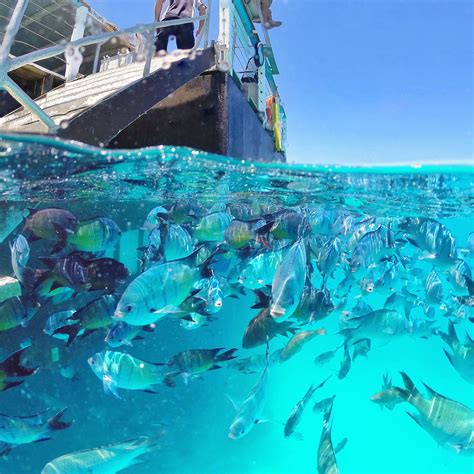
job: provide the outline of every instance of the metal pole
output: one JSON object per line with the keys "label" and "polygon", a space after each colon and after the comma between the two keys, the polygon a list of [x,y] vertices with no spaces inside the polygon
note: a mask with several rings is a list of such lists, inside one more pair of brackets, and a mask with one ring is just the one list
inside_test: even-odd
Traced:
{"label": "metal pole", "polygon": [[261,114],[262,112],[263,121],[266,125],[266,117],[265,113],[266,109],[266,92],[265,88],[266,78],[266,60],[264,60],[264,64],[258,68],[258,85],[257,83],[258,89],[258,109]]}
{"label": "metal pole", "polygon": [[99,63],[100,55],[100,48],[101,50],[102,43],[97,43],[96,48],[94,59],[92,74],[94,74],[97,72]]}
{"label": "metal pole", "polygon": [[0,50],[0,67],[1,75],[6,75],[5,65],[9,62],[9,54],[12,46],[15,40],[16,35],[20,27],[23,17],[28,6],[29,0],[18,0],[14,10],[11,18],[6,29],[5,33]]}
{"label": "metal pole", "polygon": [[207,17],[205,28],[205,34],[204,32],[205,37],[204,44],[204,48],[207,48],[209,44],[209,30],[211,18],[212,6],[212,0],[208,0]]}
{"label": "metal pole", "polygon": [[48,114],[42,110],[40,106],[29,97],[14,81],[7,76],[2,86],[10,95],[26,109],[37,116],[38,118],[48,129],[51,132],[55,131],[58,127]]}
{"label": "metal pole", "polygon": [[230,71],[232,67],[231,48],[231,0],[220,0],[219,19],[219,34],[217,46],[217,66],[218,70],[226,72]]}
{"label": "metal pole", "polygon": [[[78,47],[71,46],[65,50],[66,64],[66,70],[65,75],[66,81],[74,80],[77,76],[82,62],[82,55]],[[77,8],[76,12],[74,28],[72,33],[70,46],[75,41],[84,37],[87,17],[89,10],[85,5],[82,5]]]}
{"label": "metal pole", "polygon": [[144,77],[148,76],[150,72],[152,59],[154,55],[155,51],[153,39],[154,39],[152,31],[148,31],[146,35],[147,35],[145,49],[145,63],[143,71],[143,77]]}

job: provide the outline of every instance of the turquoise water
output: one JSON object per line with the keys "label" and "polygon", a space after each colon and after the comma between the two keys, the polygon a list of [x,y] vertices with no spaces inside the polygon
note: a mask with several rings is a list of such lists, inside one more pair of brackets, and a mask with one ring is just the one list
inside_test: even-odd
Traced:
{"label": "turquoise water", "polygon": [[[9,416],[32,415],[49,409],[51,413],[68,407],[63,419],[74,422],[70,428],[48,434],[51,440],[17,446],[0,460],[0,473],[39,473],[49,461],[66,454],[144,436],[156,439],[153,451],[139,457],[143,462],[123,470],[132,473],[317,473],[317,452],[323,426],[323,413],[313,413],[313,403],[336,394],[332,411],[332,441],[334,446],[347,437],[347,445],[335,455],[340,473],[473,473],[473,454],[458,455],[454,449],[439,445],[404,412],[417,410],[405,403],[383,410],[370,397],[382,390],[383,374],[388,373],[396,386],[403,387],[399,371],[406,372],[426,397],[422,381],[446,397],[474,408],[474,388],[450,363],[443,350],[447,346],[440,336],[451,320],[460,339],[472,331],[474,311],[454,298],[469,295],[463,277],[456,286],[450,272],[461,258],[469,268],[474,264],[474,246],[468,239],[473,230],[473,169],[467,166],[454,167],[437,165],[372,168],[336,168],[328,166],[294,166],[245,163],[186,149],[168,147],[131,151],[96,150],[43,138],[1,136],[0,149],[0,217],[1,221],[0,276],[13,276],[9,244],[21,231],[29,209],[61,208],[72,213],[80,222],[99,216],[112,218],[122,230],[120,239],[105,255],[125,264],[131,276],[114,291],[119,296],[140,273],[141,248],[148,245],[144,223],[150,210],[161,205],[172,215],[166,218],[168,225],[179,221],[175,206],[193,203],[192,212],[185,212],[180,224],[194,238],[193,247],[198,248],[199,225],[210,210],[248,221],[259,218],[284,227],[288,220],[277,211],[291,210],[310,223],[283,237],[275,227],[263,236],[266,243],[255,237],[247,251],[235,251],[222,236],[210,243],[201,238],[203,246],[211,250],[219,245],[224,251],[211,266],[223,292],[237,297],[224,296],[222,308],[197,329],[185,330],[180,319],[185,313],[172,313],[158,320],[153,332],[141,332],[143,339],[133,341],[133,347],[109,348],[104,340],[108,328],[101,328],[86,337],[79,336],[68,348],[65,341],[49,336],[43,330],[49,317],[62,309],[78,309],[102,293],[80,289],[60,302],[33,292],[42,305],[28,324],[0,332],[0,360],[24,346],[23,365],[40,368],[36,374],[24,378],[23,384],[0,393],[1,412]],[[338,238],[342,250],[325,285],[335,309],[311,322],[288,317],[296,331],[324,328],[327,334],[315,337],[289,360],[280,360],[278,350],[286,346],[290,336],[277,336],[269,341],[270,361],[265,401],[260,419],[270,421],[256,424],[241,440],[227,437],[236,412],[226,395],[240,405],[259,378],[264,366],[265,344],[251,349],[242,349],[242,338],[251,319],[261,310],[250,308],[257,301],[251,288],[242,293],[237,270],[231,273],[221,259],[228,259],[229,268],[245,267],[251,257],[283,247],[285,254],[300,236],[308,254],[311,286],[321,290],[324,281],[316,261],[324,241]],[[145,361],[166,363],[182,350],[214,348],[236,349],[236,358],[196,377],[175,376],[175,387],[155,385],[156,394],[118,388],[119,398],[104,392],[103,384],[88,365],[88,358],[104,350],[120,351]],[[388,335],[384,328],[372,332],[369,356],[355,359],[346,377],[337,377],[343,355],[342,347],[326,366],[315,365],[314,358],[343,344],[344,321],[358,315],[356,305],[363,302],[375,310],[383,309],[392,293],[400,294],[410,308],[407,329]],[[408,241],[402,222],[406,218],[435,218],[455,241],[456,251],[449,263],[427,254]],[[365,234],[380,227],[394,237],[393,245],[355,273],[350,291],[339,286],[350,273],[351,259]],[[308,404],[292,437],[284,437],[284,425],[292,409],[312,384],[317,384],[332,376]],[[28,267],[48,270],[38,257],[52,256],[52,241],[41,239],[32,243]],[[440,278],[443,292],[440,302],[428,302],[424,282],[433,269]],[[238,372],[236,361],[260,354],[260,362],[252,373]],[[386,269],[395,264],[395,275],[387,290],[376,284]],[[432,322],[433,331],[418,329],[425,321]],[[356,337],[362,337],[361,321],[356,319]],[[71,253],[69,245],[59,255]],[[351,352],[354,339],[346,344]],[[296,280],[306,279],[298,272]]]}

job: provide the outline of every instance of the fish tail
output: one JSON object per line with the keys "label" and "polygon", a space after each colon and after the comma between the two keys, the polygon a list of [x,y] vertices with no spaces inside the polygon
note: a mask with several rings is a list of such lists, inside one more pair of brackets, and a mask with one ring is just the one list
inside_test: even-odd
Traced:
{"label": "fish tail", "polygon": [[333,402],[332,401],[330,405],[324,413],[323,420],[323,424],[324,428],[326,431],[330,431],[331,429],[330,423],[333,406]]}
{"label": "fish tail", "polygon": [[267,308],[270,304],[270,297],[266,293],[258,289],[254,291],[254,292],[257,298],[257,299],[256,303],[250,308],[254,309]]}
{"label": "fish tail", "polygon": [[265,226],[259,227],[256,231],[256,242],[261,244],[264,248],[271,249],[271,245],[269,241],[268,236],[270,232],[274,226],[275,222],[271,221],[264,225]]}
{"label": "fish tail", "polygon": [[53,430],[53,431],[66,429],[73,425],[73,421],[69,422],[62,421],[61,419],[64,413],[67,409],[67,407],[62,410],[56,414],[51,417],[47,422],[49,429]]}
{"label": "fish tail", "polygon": [[[214,276],[214,272],[211,266],[215,261],[216,256],[222,254],[229,252],[223,248],[219,245],[217,245],[210,255],[200,266],[201,274],[203,278],[209,278]],[[195,250],[196,256],[202,247]]]}
{"label": "fish tail", "polygon": [[215,361],[220,361],[218,362],[225,361],[235,359],[236,357],[238,357],[233,354],[237,351],[237,348],[233,348],[229,350],[228,350],[221,354],[216,357]]}
{"label": "fish tail", "polygon": [[63,334],[68,336],[68,340],[67,341],[66,346],[70,346],[71,344],[76,338],[81,329],[81,327],[79,323],[75,323],[77,324],[67,325],[57,329],[53,332],[53,335],[59,334]]}
{"label": "fish tail", "polygon": [[406,389],[402,389],[397,387],[392,388],[397,389],[400,395],[405,401],[409,401],[412,399],[417,399],[421,397],[421,395],[414,383],[410,378],[405,372],[401,371],[400,374],[401,375]]}
{"label": "fish tail", "polygon": [[143,454],[148,453],[159,447],[159,443],[160,437],[159,435],[152,437],[140,437],[133,439],[129,440],[126,444],[127,444],[126,449],[132,451],[138,451],[136,458],[137,457]]}
{"label": "fish tail", "polygon": [[32,375],[38,370],[38,367],[32,368],[24,367],[21,363],[21,359],[23,352],[27,349],[26,347],[17,351],[12,354],[0,364],[0,370],[6,373],[10,377],[24,377]]}
{"label": "fish tail", "polygon": [[464,275],[465,280],[468,291],[470,296],[474,296],[474,282],[469,276],[465,275]]}
{"label": "fish tail", "polygon": [[454,325],[454,324],[451,319],[448,322],[448,333],[449,343],[451,346],[456,345],[459,343],[459,342]]}
{"label": "fish tail", "polygon": [[350,343],[356,333],[357,328],[343,328],[345,329],[341,329],[338,334],[344,337],[345,341],[343,345],[345,346]]}

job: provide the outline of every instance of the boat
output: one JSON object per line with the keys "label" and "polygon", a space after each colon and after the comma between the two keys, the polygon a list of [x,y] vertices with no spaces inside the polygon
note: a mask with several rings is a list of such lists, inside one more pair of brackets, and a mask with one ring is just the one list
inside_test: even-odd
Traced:
{"label": "boat", "polygon": [[[0,56],[0,132],[39,134],[77,141],[94,146],[120,149],[165,145],[184,146],[245,160],[285,161],[286,139],[286,115],[275,79],[279,72],[268,32],[262,25],[258,0],[208,0],[207,14],[201,17],[138,25],[122,29],[107,20],[84,0],[4,0],[0,5],[0,31],[4,31]],[[192,50],[176,50],[164,55],[156,55],[153,41],[155,29],[166,25],[196,22],[204,19],[205,24]],[[216,38],[211,38],[211,31],[218,31]]]}

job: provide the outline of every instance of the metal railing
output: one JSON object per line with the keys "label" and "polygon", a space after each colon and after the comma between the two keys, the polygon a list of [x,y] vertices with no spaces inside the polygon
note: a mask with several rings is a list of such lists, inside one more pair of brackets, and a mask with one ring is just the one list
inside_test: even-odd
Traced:
{"label": "metal railing", "polygon": [[[83,37],[85,25],[80,25],[81,11],[85,6],[78,6],[75,24],[71,42],[63,44],[56,44],[16,57],[12,56],[10,52],[30,0],[18,0],[7,27],[0,50],[0,88],[5,90],[26,109],[36,116],[52,133],[59,127],[51,117],[10,78],[8,73],[24,66],[50,58],[65,55],[67,65],[71,57],[77,56],[80,62],[74,66],[73,75],[77,73],[82,64],[81,48],[96,45],[92,69],[93,74],[98,71],[102,46],[114,38],[135,34],[143,34],[146,38],[144,51],[139,55],[134,51],[132,61],[143,61],[143,78],[150,74],[152,59],[155,54],[154,31],[159,28],[204,21],[204,25],[196,39],[194,50],[202,45],[208,48],[212,8],[212,0],[207,0],[207,14],[187,19],[168,20],[134,26],[116,31],[101,33]],[[263,28],[264,43],[260,38],[242,0],[219,0],[219,35],[215,44],[217,69],[231,74],[238,83],[249,102],[259,115],[263,125],[270,130],[274,125],[267,122],[267,97],[274,97],[280,107],[280,115],[285,116],[278,90],[274,80],[275,66],[268,32]],[[280,135],[286,135],[283,123]],[[68,80],[68,71],[66,67],[66,80]],[[260,11],[260,18],[263,26],[263,19]]]}
{"label": "metal railing", "polygon": [[[9,72],[30,64],[69,52],[77,51],[86,46],[97,45],[96,58],[100,56],[100,45],[116,37],[129,34],[144,33],[151,39],[153,31],[160,27],[180,25],[200,21],[205,21],[205,25],[196,40],[196,49],[204,38],[204,45],[208,44],[209,23],[210,19],[209,10],[206,15],[198,16],[192,18],[161,21],[136,26],[108,33],[103,33],[77,39],[65,44],[59,44],[38,50],[16,57],[10,57],[10,52],[30,0],[18,0],[7,27],[0,50],[0,88],[5,90],[19,103],[37,117],[47,128],[51,132],[57,131],[58,126],[51,117],[8,76]],[[150,73],[151,60],[155,52],[153,41],[149,41],[143,59],[145,63],[143,73],[144,77]]]}
{"label": "metal railing", "polygon": [[[281,144],[278,148],[283,152],[285,148],[286,126],[286,116],[279,92],[274,77],[276,66],[273,59],[273,54],[268,31],[262,27],[264,39],[263,43],[242,0],[220,0],[220,26],[217,47],[218,68],[231,73],[250,103],[258,113],[264,127],[268,130],[282,137]],[[277,120],[273,117],[269,121],[267,99],[273,97],[278,105],[279,113]],[[262,13],[259,8],[260,24],[264,24]]]}

